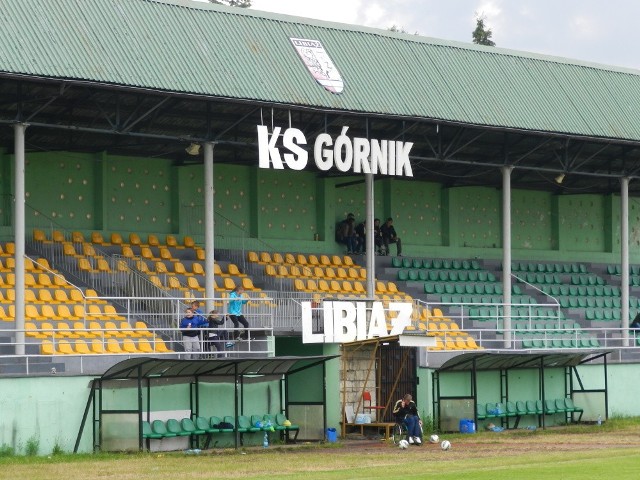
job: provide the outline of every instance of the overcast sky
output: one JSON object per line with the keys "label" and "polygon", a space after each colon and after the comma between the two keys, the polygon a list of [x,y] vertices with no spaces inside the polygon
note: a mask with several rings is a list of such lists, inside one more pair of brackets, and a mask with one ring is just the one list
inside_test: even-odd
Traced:
{"label": "overcast sky", "polygon": [[631,68],[640,69],[640,60],[638,27],[640,20],[640,1],[627,0],[529,0],[252,0],[253,9],[385,29],[395,24],[408,32],[430,37],[467,42],[471,42],[471,32],[475,27],[474,12],[484,13],[487,25],[493,30],[493,39],[499,47],[527,51]]}

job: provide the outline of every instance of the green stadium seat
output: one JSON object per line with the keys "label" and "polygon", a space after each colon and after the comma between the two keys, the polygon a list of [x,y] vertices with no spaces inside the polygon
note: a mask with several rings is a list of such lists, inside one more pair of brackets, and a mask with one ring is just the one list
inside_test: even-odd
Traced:
{"label": "green stadium seat", "polygon": [[168,438],[177,436],[177,434],[168,431],[165,424],[162,420],[154,420],[152,423],[152,430],[154,434],[157,434]]}
{"label": "green stadium seat", "polygon": [[427,269],[431,269],[433,264],[431,260],[429,259],[424,259],[423,262],[422,268]]}
{"label": "green stadium seat", "polygon": [[412,268],[416,269],[420,269],[423,268],[423,260],[421,259],[413,259],[411,263]]}
{"label": "green stadium seat", "polygon": [[477,403],[476,406],[476,416],[478,420],[483,420],[487,418],[487,413],[486,404],[482,403]]}
{"label": "green stadium seat", "polygon": [[541,408],[540,410],[538,409],[536,401],[533,400],[529,400],[525,402],[526,408],[526,413],[529,415],[540,415],[542,412]]}
{"label": "green stadium seat", "polygon": [[160,439],[164,437],[161,433],[157,433],[153,432],[150,422],[144,421],[142,423],[142,430],[143,438],[146,439]]}
{"label": "green stadium seat", "polygon": [[554,405],[556,412],[561,413],[567,412],[566,406],[565,405],[564,398],[558,398],[560,399],[555,399],[554,404]]}
{"label": "green stadium seat", "polygon": [[402,268],[402,260],[404,260],[400,257],[392,257],[392,267],[397,268]]}
{"label": "green stadium seat", "polygon": [[404,257],[403,256],[401,264],[403,268],[411,268],[412,266],[412,260],[408,258]]}
{"label": "green stadium seat", "polygon": [[520,400],[521,401],[516,401],[516,413],[518,416],[527,415],[528,413],[525,402]]}
{"label": "green stadium seat", "polygon": [[177,419],[168,419],[166,423],[167,431],[176,435],[177,436],[189,436],[191,433],[183,429],[180,423]]}
{"label": "green stadium seat", "polygon": [[514,402],[509,401],[505,403],[506,415],[508,417],[514,417],[518,416],[516,405]]}
{"label": "green stadium seat", "polygon": [[295,437],[294,435],[293,441],[295,442],[299,433],[300,428],[298,424],[284,425],[284,424],[287,419],[283,413],[277,413],[275,419],[276,417],[276,424],[281,426],[285,426],[285,438],[286,442],[290,442],[289,435],[290,432],[295,432]]}
{"label": "green stadium seat", "polygon": [[418,276],[420,281],[427,281],[429,278],[429,271],[423,269],[418,271]]}
{"label": "green stadium seat", "polygon": [[408,273],[408,280],[411,281],[418,281],[419,279],[419,270],[409,270]]}
{"label": "green stadium seat", "polygon": [[216,428],[222,433],[230,433],[235,431],[235,423],[233,417],[224,417],[224,421],[226,423],[232,427],[223,428],[219,426],[223,421],[220,417],[216,416],[211,416],[209,420],[210,425],[212,428]]}
{"label": "green stadium seat", "polygon": [[397,278],[398,281],[407,281],[409,277],[408,272],[409,271],[405,270],[402,269],[398,271]]}

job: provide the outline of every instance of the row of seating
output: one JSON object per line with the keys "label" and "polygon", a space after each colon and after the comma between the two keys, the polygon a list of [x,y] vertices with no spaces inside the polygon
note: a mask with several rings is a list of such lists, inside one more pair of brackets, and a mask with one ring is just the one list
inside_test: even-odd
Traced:
{"label": "row of seating", "polygon": [[476,260],[470,260],[428,259],[400,257],[394,257],[392,260],[392,268],[406,268],[436,270],[481,270],[481,264]]}
{"label": "row of seating", "polygon": [[[440,304],[471,304],[494,305],[500,305],[504,304],[504,296],[500,294],[486,295],[452,294],[454,295],[442,294],[440,297]],[[534,298],[528,295],[512,295],[512,304],[527,305],[537,305],[538,303]]]}
{"label": "row of seating", "polygon": [[242,434],[262,432],[279,432],[285,441],[289,441],[289,432],[294,432],[293,442],[297,441],[300,426],[289,423],[283,413],[274,415],[268,414],[247,416],[241,415],[236,418],[232,416],[225,416],[221,418],[215,415],[208,418],[200,416],[196,417],[195,421],[189,418],[185,418],[180,421],[173,419],[168,419],[167,421],[155,420],[151,423],[144,420],[142,426],[143,438],[150,440],[186,436],[191,437],[192,444],[196,441],[196,437],[203,435],[208,436],[205,448],[207,448],[212,434],[238,432]]}
{"label": "row of seating", "polygon": [[573,335],[569,336],[560,334],[555,334],[551,331],[544,334],[521,334],[517,335],[521,341],[522,348],[527,349],[553,349],[562,348],[566,349],[579,348],[599,348],[600,346],[598,339],[588,335]]}
{"label": "row of seating", "polygon": [[91,321],[87,322],[77,321],[70,323],[63,320],[53,322],[44,321],[37,324],[34,322],[25,322],[25,330],[27,336],[35,338],[86,338],[90,339],[97,338],[150,338],[155,335],[147,329],[147,325],[141,321],[136,321],[134,328],[127,322],[122,321],[118,322],[108,321],[103,323],[95,321]]}
{"label": "row of seating", "polygon": [[432,347],[424,347],[429,351],[459,350],[482,350],[484,347],[479,346],[471,336],[444,337],[436,336],[436,345]]}
{"label": "row of seating", "polygon": [[[353,282],[346,280],[341,281],[335,280],[328,281],[321,279],[317,281],[310,279],[305,280],[299,279],[294,279],[294,290],[309,293],[318,293],[330,295],[358,296],[362,297],[366,296],[366,289],[364,284],[358,280]],[[375,295],[387,295],[390,299],[412,301],[411,297],[399,291],[395,283],[377,281],[375,284]]]}
{"label": "row of seating", "polygon": [[[511,309],[511,319],[522,319],[531,320],[544,319],[563,320],[565,317],[564,313],[560,310],[550,307],[522,306],[513,306]],[[468,310],[468,315],[471,319],[481,321],[494,321],[498,318],[503,318],[504,314],[504,306],[495,306],[493,307],[470,307]]]}
{"label": "row of seating", "polygon": [[259,253],[250,250],[247,257],[250,262],[265,265],[279,265],[283,264],[301,267],[313,267],[317,266],[330,267],[353,267],[354,263],[350,256],[328,255],[321,255],[319,256],[312,254],[307,255],[299,253],[300,254],[287,253],[283,254],[279,253],[272,253],[264,251]]}
{"label": "row of seating", "polygon": [[436,294],[481,295],[503,295],[503,290],[502,285],[498,283],[483,282],[471,283],[442,283],[434,281],[424,282],[424,292],[428,294]]}
{"label": "row of seating", "polygon": [[166,345],[161,338],[156,336],[152,339],[141,338],[135,339],[129,338],[125,338],[120,341],[115,338],[85,340],[81,339],[70,340],[64,339],[55,340],[43,339],[40,348],[41,355],[80,355],[103,354],[139,354],[166,353],[173,352]]}
{"label": "row of seating", "polygon": [[513,261],[511,264],[511,271],[514,273],[519,272],[542,273],[577,274],[582,273],[584,274],[589,272],[584,264],[574,263],[543,263],[523,262]]}
{"label": "row of seating", "polygon": [[454,282],[470,282],[471,284],[488,282],[495,283],[496,279],[495,275],[489,272],[478,270],[467,271],[447,270],[427,270],[405,269],[400,269],[397,273],[397,277],[399,281],[426,281],[443,283]]}
{"label": "row of seating", "polygon": [[[73,320],[125,320],[125,317],[119,314],[113,305],[104,303],[102,306],[99,304],[88,304],[86,307],[81,304],[68,305],[62,304],[56,305],[42,304],[38,305],[28,304],[25,305],[25,320],[38,321]],[[15,319],[15,304],[10,304],[5,311],[4,306],[0,305],[0,320],[12,323]]]}
{"label": "row of seating", "polygon": [[[618,276],[622,275],[622,267],[618,264],[612,265],[614,264],[608,264],[606,270],[608,274],[614,276]],[[640,265],[629,265],[629,271],[630,275],[636,276],[640,276]]]}
{"label": "row of seating", "polygon": [[612,297],[614,301],[620,302],[619,297],[622,295],[619,287],[607,285],[602,286],[566,285],[543,285],[537,284],[542,291],[555,297],[583,297],[587,296],[592,297],[603,297],[607,298]]}
{"label": "row of seating", "polygon": [[575,405],[571,398],[565,396],[565,398],[542,400],[537,400],[498,402],[476,403],[476,416],[478,420],[492,419],[497,418],[519,417],[529,415],[554,415],[558,413],[572,414],[576,413],[580,414],[578,421],[580,421],[583,413],[583,409]]}
{"label": "row of seating", "polygon": [[[28,288],[56,288],[60,287],[65,288],[73,288],[73,286],[69,284],[63,275],[52,273],[39,273],[37,274],[26,272],[24,276],[25,286]],[[7,272],[0,273],[0,288],[11,288],[15,286],[15,267],[13,269]]]}
{"label": "row of seating", "polygon": [[[116,245],[153,246],[155,247],[164,246],[175,248],[197,248],[192,237],[184,235],[182,243],[179,243],[177,239],[174,235],[166,235],[164,242],[160,242],[159,237],[154,234],[148,234],[146,242],[142,242],[141,237],[136,233],[128,233],[128,243],[124,241],[122,234],[118,233],[111,233],[109,241],[106,241],[102,233],[95,231],[90,234],[90,243],[107,246]],[[74,231],[70,233],[57,230],[53,230],[49,239],[44,230],[38,229],[33,229],[33,239],[35,242],[48,243],[62,243],[66,242],[81,243],[86,243],[85,237],[83,233],[78,231]]]}
{"label": "row of seating", "polygon": [[299,267],[296,265],[286,266],[288,265],[265,265],[265,275],[280,278],[320,279],[331,280],[337,279],[340,280],[366,280],[366,269],[357,266],[351,267]]}
{"label": "row of seating", "polygon": [[[26,302],[36,304],[56,304],[99,303],[106,303],[106,301],[98,298],[94,289],[87,289],[84,294],[80,289],[69,289],[61,288],[51,289],[42,287],[36,289],[26,288],[24,291]],[[15,303],[15,288],[6,288],[0,287],[0,303]]]}

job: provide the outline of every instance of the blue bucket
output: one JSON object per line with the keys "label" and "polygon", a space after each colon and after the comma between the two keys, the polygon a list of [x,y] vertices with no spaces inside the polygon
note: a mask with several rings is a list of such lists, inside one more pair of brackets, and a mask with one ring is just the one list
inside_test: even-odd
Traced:
{"label": "blue bucket", "polygon": [[459,423],[459,429],[460,433],[462,433],[471,434],[476,433],[476,429],[475,422],[471,419],[461,419]]}
{"label": "blue bucket", "polygon": [[327,441],[330,443],[336,443],[337,441],[337,433],[335,428],[327,428],[326,437],[327,435]]}

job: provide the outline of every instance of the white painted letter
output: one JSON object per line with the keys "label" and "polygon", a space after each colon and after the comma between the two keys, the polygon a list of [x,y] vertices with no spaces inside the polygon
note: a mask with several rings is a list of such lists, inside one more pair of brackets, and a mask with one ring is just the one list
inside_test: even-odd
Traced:
{"label": "white painted letter", "polygon": [[320,171],[327,171],[333,167],[333,148],[324,148],[325,146],[332,147],[333,143],[330,135],[324,133],[317,136],[314,146],[314,157],[316,165]]}
{"label": "white painted letter", "polygon": [[354,173],[364,173],[366,174],[371,173],[371,168],[369,163],[370,143],[366,138],[355,137],[353,140],[353,169]]}
{"label": "white painted letter", "polygon": [[355,323],[356,317],[356,310],[353,302],[337,301],[333,302],[334,318],[334,342],[337,343],[353,342],[356,337],[356,327]]}
{"label": "white painted letter", "polygon": [[369,326],[368,338],[380,337],[384,337],[388,336],[388,332],[386,326],[386,322],[385,315],[382,302],[377,301],[372,303],[370,323]]}
{"label": "white painted letter", "polygon": [[396,148],[397,146],[396,155],[396,175],[401,176],[404,170],[404,176],[413,177],[411,164],[409,158],[409,154],[413,144],[412,142],[396,142]]}
{"label": "white painted letter", "polygon": [[373,174],[379,173],[387,176],[388,167],[388,163],[387,156],[388,151],[387,140],[383,140],[379,141],[374,139],[372,139],[370,143],[370,153],[371,169]]}
{"label": "white painted letter", "polygon": [[323,343],[324,339],[322,334],[318,333],[319,334],[313,334],[312,313],[312,309],[311,302],[307,301],[301,303],[301,309],[302,331],[302,342],[306,344],[307,343]]}
{"label": "white painted letter", "polygon": [[293,170],[302,170],[306,167],[308,159],[308,152],[298,145],[306,145],[307,142],[303,132],[296,128],[288,128],[285,132],[283,138],[283,146],[287,148],[291,153],[285,153],[283,156],[285,163]]}
{"label": "white painted letter", "polygon": [[389,302],[389,310],[399,312],[396,318],[392,319],[392,329],[390,335],[399,335],[403,333],[406,327],[408,327],[411,323],[411,318],[413,307],[411,303],[402,302]]}
{"label": "white painted letter", "polygon": [[259,168],[270,168],[270,163],[273,163],[273,168],[276,169],[284,169],[284,167],[280,155],[279,150],[276,146],[281,129],[280,127],[275,127],[270,140],[267,126],[257,126],[258,132],[259,160]]}

